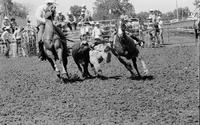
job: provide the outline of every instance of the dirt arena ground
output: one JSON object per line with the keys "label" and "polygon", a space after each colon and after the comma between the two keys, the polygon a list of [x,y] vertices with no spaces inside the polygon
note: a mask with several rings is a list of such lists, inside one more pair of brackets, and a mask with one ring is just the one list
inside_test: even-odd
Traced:
{"label": "dirt arena ground", "polygon": [[[80,75],[76,66],[70,56],[69,59],[68,71],[74,78],[66,83],[60,83],[56,80],[56,76],[47,62],[39,62],[37,58],[38,57],[5,59],[4,57],[0,57],[0,125],[198,125],[199,123],[199,65],[199,57],[197,57],[197,49],[195,45],[184,45],[182,44],[174,46],[169,46],[161,48],[144,48],[141,53],[144,55],[150,74],[143,79],[133,79],[129,78],[130,75],[114,56],[110,64],[102,64],[103,70],[103,74],[108,78],[103,80],[97,78],[84,80],[76,79],[75,76]],[[139,69],[142,74],[142,68],[140,62],[138,62]]]}

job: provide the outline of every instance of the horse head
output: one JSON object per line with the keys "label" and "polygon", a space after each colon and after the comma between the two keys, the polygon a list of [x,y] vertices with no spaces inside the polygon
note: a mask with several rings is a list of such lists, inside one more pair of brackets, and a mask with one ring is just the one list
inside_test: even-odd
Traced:
{"label": "horse head", "polygon": [[123,37],[125,34],[126,25],[124,20],[120,20],[117,22],[116,29],[117,33],[116,33],[119,38],[123,38]]}
{"label": "horse head", "polygon": [[55,16],[56,12],[56,6],[54,5],[50,5],[52,6],[48,6],[45,11],[45,16],[44,14],[45,19],[53,20]]}

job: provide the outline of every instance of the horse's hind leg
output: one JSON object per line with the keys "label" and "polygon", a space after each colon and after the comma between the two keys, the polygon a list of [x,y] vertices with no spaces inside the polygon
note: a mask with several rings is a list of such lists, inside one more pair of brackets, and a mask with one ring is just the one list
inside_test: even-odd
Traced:
{"label": "horse's hind leg", "polygon": [[67,68],[68,60],[66,56],[65,58],[63,54],[63,63],[66,73],[66,74],[69,79],[69,75],[67,71]]}
{"label": "horse's hind leg", "polygon": [[138,69],[137,64],[136,60],[137,61],[136,57],[133,57],[132,59],[133,65],[139,77],[141,77],[141,76]]}

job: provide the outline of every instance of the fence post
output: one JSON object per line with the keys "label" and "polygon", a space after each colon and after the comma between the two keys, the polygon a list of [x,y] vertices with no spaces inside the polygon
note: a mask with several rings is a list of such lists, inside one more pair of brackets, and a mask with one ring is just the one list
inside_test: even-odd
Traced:
{"label": "fence post", "polygon": [[167,41],[169,44],[169,27],[167,25]]}

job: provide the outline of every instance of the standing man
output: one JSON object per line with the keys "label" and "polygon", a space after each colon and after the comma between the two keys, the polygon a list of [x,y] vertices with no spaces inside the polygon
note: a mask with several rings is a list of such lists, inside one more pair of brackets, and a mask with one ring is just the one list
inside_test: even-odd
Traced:
{"label": "standing man", "polygon": [[78,29],[77,28],[77,21],[76,17],[72,14],[71,15],[71,22],[74,27],[74,30]]}
{"label": "standing man", "polygon": [[156,15],[153,9],[150,9],[149,14],[150,12],[149,17],[149,19],[151,23],[157,22],[156,21]]}
{"label": "standing man", "polygon": [[8,26],[10,26],[10,22],[8,17],[6,16],[5,16],[2,22],[2,30],[5,31],[5,28]]}
{"label": "standing man", "polygon": [[39,58],[42,62],[45,58],[44,57],[45,52],[44,54],[43,48],[43,44],[42,39],[45,27],[45,17],[44,17],[46,9],[50,6],[53,6],[51,5],[55,4],[56,1],[54,0],[47,0],[44,2],[46,3],[38,7],[38,10],[37,8],[35,16],[37,21],[37,26],[39,30],[38,33],[38,41],[37,39],[38,47],[38,51],[39,49],[38,56]]}
{"label": "standing man", "polygon": [[101,43],[102,37],[102,29],[100,27],[99,21],[98,23],[97,21],[92,32],[92,39],[93,37],[95,41],[94,42],[92,46],[94,47],[95,46]]}
{"label": "standing man", "polygon": [[11,34],[11,31],[10,26],[6,26],[5,28],[4,26],[4,30],[5,30],[2,35],[1,37],[3,41],[6,46],[6,50],[5,55],[8,59],[9,58],[10,46],[11,41],[12,43],[12,38],[13,38]]}
{"label": "standing man", "polygon": [[163,20],[162,22],[161,17],[156,18],[158,19],[158,23],[159,33],[159,37],[161,40],[161,44],[164,45],[163,31]]}
{"label": "standing man", "polygon": [[90,16],[90,12],[87,8],[86,5],[82,5],[81,16],[82,16],[82,20],[83,22],[90,21],[90,18],[89,20]]}
{"label": "standing man", "polygon": [[19,43],[20,45],[22,35],[22,31],[25,29],[20,26],[15,30],[15,31],[13,35],[13,37],[16,43],[15,42],[16,46],[16,50],[13,51],[16,51],[17,56],[19,54],[18,49]]}
{"label": "standing man", "polygon": [[198,39],[198,33],[200,29],[200,3],[198,3],[198,5],[196,9],[195,10],[194,16],[196,20],[194,24],[195,34],[196,39]]}
{"label": "standing man", "polygon": [[67,14],[67,18],[66,19],[67,25],[71,32],[72,30],[72,24],[71,13],[69,11]]}
{"label": "standing man", "polygon": [[59,11],[57,16],[56,17],[56,21],[55,25],[61,29],[63,31],[65,27],[65,19],[66,19],[64,15],[63,15],[61,11]]}
{"label": "standing man", "polygon": [[11,18],[10,26],[11,28],[11,33],[13,34],[15,31],[17,27],[17,23],[15,19],[16,18]]}

